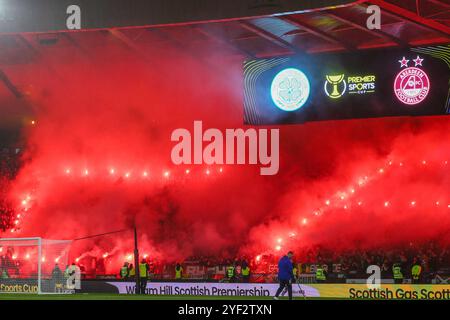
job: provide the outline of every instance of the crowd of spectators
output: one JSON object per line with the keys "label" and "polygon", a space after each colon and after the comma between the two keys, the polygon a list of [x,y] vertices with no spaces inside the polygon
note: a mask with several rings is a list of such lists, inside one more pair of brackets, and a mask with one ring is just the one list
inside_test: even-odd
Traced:
{"label": "crowd of spectators", "polygon": [[15,178],[20,167],[20,149],[16,148],[0,148],[0,231],[4,231],[11,227],[12,222],[13,218],[14,212],[12,205],[5,199],[7,199],[6,195],[8,191],[9,185],[11,180]]}
{"label": "crowd of spectators", "polygon": [[328,250],[322,247],[309,248],[306,252],[303,264],[320,264],[327,265],[338,264],[342,273],[355,273],[359,274],[364,273],[369,265],[377,265],[381,267],[382,272],[389,273],[393,264],[398,263],[406,269],[413,264],[416,259],[421,265],[424,272],[433,272],[450,267],[450,251],[447,245],[439,244],[436,240],[418,245],[401,245],[389,248],[378,248],[367,250],[360,250],[356,249],[340,251]]}
{"label": "crowd of spectators", "polygon": [[241,256],[234,258],[226,258],[218,256],[191,256],[185,259],[184,258],[184,263],[188,263],[187,264],[191,263],[206,267],[227,266],[232,264],[241,265],[251,260],[252,259],[246,256]]}
{"label": "crowd of spectators", "polygon": [[[314,274],[317,266],[324,267],[331,279],[335,278],[346,279],[367,277],[366,270],[369,265],[378,265],[381,269],[382,277],[387,279],[392,278],[392,267],[396,264],[400,265],[406,277],[410,274],[412,266],[416,263],[421,265],[423,274],[433,276],[440,272],[450,275],[450,251],[448,246],[433,241],[417,245],[402,245],[386,248],[340,250],[332,250],[321,246],[299,249],[293,263],[297,266],[299,274]],[[244,256],[232,259],[227,258],[200,256],[194,256],[181,261],[182,265],[194,265],[204,267],[226,267],[231,265],[240,266],[248,264],[253,273],[264,274],[276,274],[279,255],[273,254],[265,254],[252,258]],[[157,265],[165,265],[160,270],[170,270],[174,267],[174,263],[153,262]]]}
{"label": "crowd of spectators", "polygon": [[20,167],[20,148],[0,148],[0,177],[4,179],[11,180],[15,177]]}
{"label": "crowd of spectators", "polygon": [[[294,262],[299,268],[299,273],[314,273],[313,265],[323,265],[329,273],[338,273],[346,275],[364,275],[369,264],[381,266],[382,276],[389,276],[395,263],[399,263],[404,270],[408,270],[415,261],[419,261],[424,273],[435,273],[441,270],[450,270],[450,251],[447,245],[442,245],[435,241],[419,245],[411,244],[386,248],[376,248],[368,250],[357,249],[347,250],[339,250],[327,248],[323,246],[317,246],[299,249],[295,252]],[[20,166],[20,148],[0,148],[0,231],[4,231],[11,227],[14,210],[11,204],[6,200],[6,196],[10,182],[18,173]],[[266,273],[275,273],[279,255],[267,254],[255,257],[243,256],[235,258],[223,258],[219,256],[192,256],[178,262],[188,264],[204,267],[225,267],[231,265],[239,266],[249,265],[253,272]],[[174,267],[175,263],[167,263],[163,261],[149,260],[151,269],[156,275]],[[104,272],[104,266],[98,265],[97,274]]]}

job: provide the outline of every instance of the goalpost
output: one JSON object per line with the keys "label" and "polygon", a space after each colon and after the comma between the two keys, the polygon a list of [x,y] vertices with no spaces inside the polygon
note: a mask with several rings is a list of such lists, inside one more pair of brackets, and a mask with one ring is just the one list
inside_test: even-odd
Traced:
{"label": "goalpost", "polygon": [[71,282],[75,272],[69,267],[69,252],[72,240],[55,240],[43,239],[39,237],[31,238],[0,238],[0,293],[28,293],[41,294],[64,293],[73,293]]}

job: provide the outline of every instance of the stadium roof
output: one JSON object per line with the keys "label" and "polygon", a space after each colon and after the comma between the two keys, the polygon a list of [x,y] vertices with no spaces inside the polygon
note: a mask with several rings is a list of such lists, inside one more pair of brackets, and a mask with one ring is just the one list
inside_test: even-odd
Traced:
{"label": "stadium roof", "polygon": [[[0,34],[0,64],[15,64],[19,58],[16,53],[17,49],[39,50],[40,46],[58,45],[59,41],[69,41],[72,45],[84,47],[83,41],[99,43],[107,36],[112,36],[126,45],[141,51],[141,45],[147,42],[160,40],[171,41],[176,45],[183,45],[189,43],[210,43],[249,57],[267,57],[300,53],[334,52],[398,46],[432,45],[450,42],[450,3],[446,0],[372,0],[370,1],[357,1],[353,4],[332,9],[317,9],[295,14],[273,15],[255,18],[226,20],[212,23],[195,23],[166,26],[127,27],[91,30],[89,36],[81,36],[72,32],[59,32],[28,34]],[[366,26],[367,15],[366,8],[372,4],[376,4],[382,8],[381,30],[369,30]],[[4,79],[1,72],[0,79]]]}
{"label": "stadium roof", "polygon": [[[3,66],[30,64],[34,57],[48,52],[49,47],[55,49],[62,47],[65,51],[69,46],[86,51],[89,55],[89,50],[110,41],[115,41],[138,53],[143,53],[160,40],[186,50],[193,49],[197,46],[207,45],[219,49],[224,53],[241,55],[250,58],[270,57],[283,55],[349,51],[377,48],[443,44],[450,42],[450,3],[446,0],[372,0],[370,1],[356,1],[352,4],[331,8],[307,10],[301,13],[274,15],[242,19],[221,20],[217,22],[201,23],[193,23],[159,26],[126,27],[102,29],[96,29],[80,32],[22,33],[14,34],[0,34],[0,80],[9,91],[17,97],[22,96],[14,84],[2,70]],[[370,4],[376,4],[382,8],[381,30],[369,30],[366,26],[366,21],[369,16],[365,11]]]}
{"label": "stadium roof", "polygon": [[[374,0],[367,2],[357,3],[353,5],[330,10],[323,10],[306,13],[253,19],[242,22],[235,22],[219,26],[228,32],[236,32],[231,40],[237,45],[244,48],[256,56],[270,56],[280,54],[328,52],[357,50],[383,47],[429,45],[450,42],[450,3],[439,0],[424,0],[420,1],[412,0]],[[365,11],[370,4],[377,4],[382,8],[381,30],[370,30],[365,26],[368,15]],[[264,41],[264,45],[260,44]]]}
{"label": "stadium roof", "polygon": [[[209,33],[212,37],[232,45],[249,55],[256,57],[268,57],[286,54],[346,51],[397,46],[413,46],[446,43],[450,42],[450,4],[444,0],[373,0],[371,1],[359,1],[352,5],[339,8],[319,10],[296,14],[263,17],[238,21],[225,22],[208,26],[209,30],[213,29],[215,33]],[[374,3],[382,8],[381,30],[369,30],[366,26],[366,21],[369,16],[366,12],[367,7]],[[207,32],[199,25],[194,28],[203,33]],[[177,30],[183,34],[186,30]]]}

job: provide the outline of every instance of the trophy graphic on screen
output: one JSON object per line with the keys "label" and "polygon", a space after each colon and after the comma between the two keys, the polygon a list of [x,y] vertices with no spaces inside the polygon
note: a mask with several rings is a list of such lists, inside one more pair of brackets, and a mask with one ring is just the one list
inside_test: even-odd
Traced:
{"label": "trophy graphic on screen", "polygon": [[[345,75],[343,74],[339,74],[341,75],[326,75],[326,80],[324,88],[326,94],[331,98],[335,99],[339,98],[343,96],[346,90],[347,85],[344,79]],[[331,84],[331,94],[328,88],[329,84],[330,86]]]}

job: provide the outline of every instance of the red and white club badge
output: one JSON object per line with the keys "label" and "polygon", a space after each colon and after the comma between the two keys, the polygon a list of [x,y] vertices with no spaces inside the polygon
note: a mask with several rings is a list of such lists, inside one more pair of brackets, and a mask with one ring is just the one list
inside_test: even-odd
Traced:
{"label": "red and white club badge", "polygon": [[402,60],[399,60],[401,67],[407,67],[399,72],[395,79],[394,84],[394,90],[397,97],[402,103],[409,105],[414,105],[418,104],[424,100],[427,96],[429,92],[430,88],[430,82],[428,76],[425,71],[417,67],[422,65],[423,60],[418,55],[417,58],[413,60],[415,64],[415,67],[408,67],[409,60],[407,60],[404,56]]}

